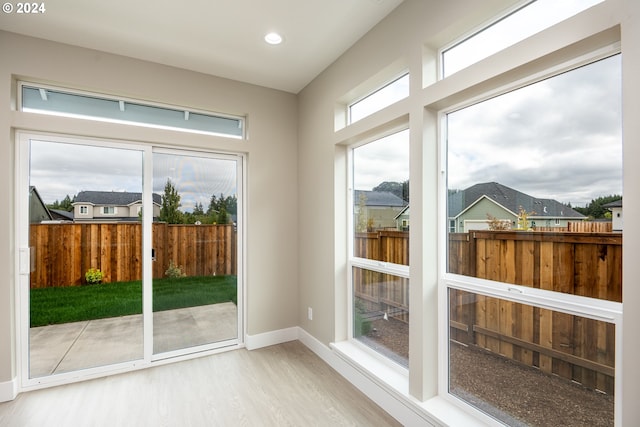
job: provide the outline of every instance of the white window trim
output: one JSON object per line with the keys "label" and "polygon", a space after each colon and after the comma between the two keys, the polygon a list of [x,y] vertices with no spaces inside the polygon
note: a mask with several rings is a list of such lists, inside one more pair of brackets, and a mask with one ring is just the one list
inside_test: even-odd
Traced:
{"label": "white window trim", "polygon": [[379,364],[397,373],[408,382],[408,369],[398,364],[356,340],[353,335],[353,268],[360,268],[410,279],[410,266],[403,265],[357,257],[353,255],[354,251],[353,238],[355,229],[354,220],[354,213],[355,209],[354,202],[353,165],[353,152],[357,148],[390,135],[407,129],[407,123],[399,127],[394,127],[379,133],[375,136],[351,145],[347,149],[347,236],[347,321],[348,325],[347,332],[347,338],[349,345],[353,345],[361,352],[369,356]]}
{"label": "white window trim", "polygon": [[79,207],[79,214],[82,215],[88,215],[88,207],[87,205],[83,205]]}
{"label": "white window trim", "polygon": [[622,411],[622,332],[623,304],[573,295],[448,273],[447,262],[447,248],[449,224],[447,213],[447,136],[447,114],[517,89],[617,54],[621,53],[620,43],[618,42],[572,59],[543,71],[534,73],[518,81],[469,99],[452,107],[443,109],[438,112],[439,140],[439,168],[441,172],[439,182],[440,204],[438,227],[439,238],[438,249],[439,258],[438,262],[440,274],[438,289],[439,318],[438,323],[438,346],[440,350],[438,365],[438,394],[446,401],[473,415],[489,425],[502,426],[502,424],[456,396],[449,393],[449,359],[448,348],[449,330],[448,301],[449,289],[458,289],[520,303],[615,324],[615,401],[614,405],[615,425],[619,425]]}

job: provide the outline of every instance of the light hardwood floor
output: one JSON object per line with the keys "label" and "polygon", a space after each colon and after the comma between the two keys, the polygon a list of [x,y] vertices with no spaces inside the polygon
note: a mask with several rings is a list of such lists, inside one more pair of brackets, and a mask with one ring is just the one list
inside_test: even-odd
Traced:
{"label": "light hardwood floor", "polygon": [[13,402],[0,403],[0,426],[75,426],[294,426],[395,426],[400,425],[302,344],[295,341],[252,351],[244,349],[94,380],[20,394]]}

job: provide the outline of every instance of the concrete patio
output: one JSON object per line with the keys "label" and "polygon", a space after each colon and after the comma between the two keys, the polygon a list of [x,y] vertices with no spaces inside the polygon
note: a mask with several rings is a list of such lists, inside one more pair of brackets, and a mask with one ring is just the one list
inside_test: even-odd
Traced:
{"label": "concrete patio", "polygon": [[[142,315],[126,316],[30,328],[30,378],[39,377],[109,364],[124,362],[143,358],[143,322]],[[154,354],[236,338],[238,333],[237,322],[237,308],[235,304],[229,302],[224,303],[157,312],[153,313],[154,331]]]}

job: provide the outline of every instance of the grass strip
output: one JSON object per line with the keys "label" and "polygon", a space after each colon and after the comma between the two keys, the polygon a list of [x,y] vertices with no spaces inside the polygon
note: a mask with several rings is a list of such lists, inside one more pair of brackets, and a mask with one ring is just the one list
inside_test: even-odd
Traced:
{"label": "grass strip", "polygon": [[[142,281],[134,281],[94,285],[35,289],[30,291],[30,303],[31,327],[123,316],[142,313]],[[230,301],[237,304],[237,276],[204,276],[200,277],[166,278],[153,280],[153,311],[160,311],[226,302]]]}

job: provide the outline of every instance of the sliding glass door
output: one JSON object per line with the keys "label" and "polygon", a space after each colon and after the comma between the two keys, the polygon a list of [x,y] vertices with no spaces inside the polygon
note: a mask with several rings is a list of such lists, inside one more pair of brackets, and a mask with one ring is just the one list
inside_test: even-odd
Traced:
{"label": "sliding glass door", "polygon": [[82,144],[54,139],[41,138],[27,140],[28,161],[28,244],[30,255],[28,294],[28,371],[29,379],[136,360],[143,358],[142,285],[142,226],[136,209],[141,208],[143,187],[143,151],[113,146]]}
{"label": "sliding glass door", "polygon": [[18,216],[19,278],[21,371],[25,386],[35,385],[53,378],[72,378],[81,369],[88,375],[108,369],[127,369],[159,359],[238,344],[241,314],[238,279],[239,229],[242,213],[242,157],[180,150],[154,150],[152,146],[20,133],[18,149]]}
{"label": "sliding glass door", "polygon": [[165,150],[153,152],[153,187],[154,209],[153,238],[153,354],[180,352],[205,345],[228,342],[238,337],[237,240],[239,174],[241,165],[238,157]]}

